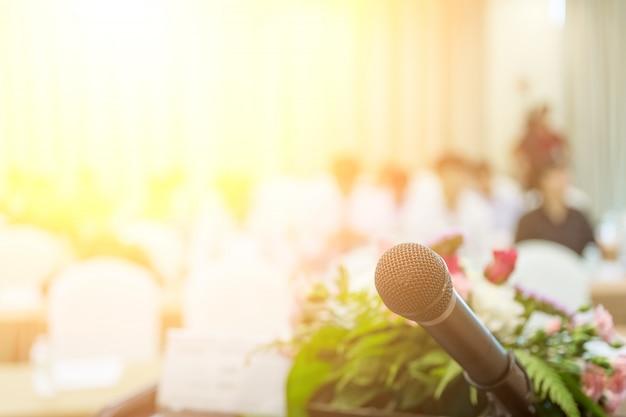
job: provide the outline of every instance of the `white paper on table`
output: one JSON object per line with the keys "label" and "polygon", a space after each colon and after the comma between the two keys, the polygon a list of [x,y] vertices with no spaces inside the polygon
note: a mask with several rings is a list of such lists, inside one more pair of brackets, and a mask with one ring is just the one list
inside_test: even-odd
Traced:
{"label": "white paper on table", "polygon": [[61,359],[55,361],[52,365],[51,371],[52,383],[56,391],[63,391],[104,388],[113,387],[119,383],[124,371],[124,364],[121,358],[117,357],[95,357],[93,358]]}
{"label": "white paper on table", "polygon": [[284,391],[286,380],[291,364],[289,359],[276,352],[258,350],[267,342],[253,337],[214,335],[199,335],[183,329],[172,329],[168,334],[163,370],[158,389],[157,403],[160,409],[171,411],[182,411],[213,412],[233,414],[251,414],[259,416],[274,416],[279,417],[285,415],[285,396]]}

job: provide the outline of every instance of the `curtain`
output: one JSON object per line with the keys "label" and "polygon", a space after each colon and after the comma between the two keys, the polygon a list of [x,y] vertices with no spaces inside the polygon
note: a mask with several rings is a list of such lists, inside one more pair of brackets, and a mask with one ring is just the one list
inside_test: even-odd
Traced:
{"label": "curtain", "polygon": [[448,147],[471,157],[479,157],[484,146],[482,103],[483,74],[482,35],[484,0],[408,0],[386,1],[360,0],[232,0],[226,1],[192,0],[153,1],[139,0],[17,0],[0,2],[0,175],[12,169],[33,171],[71,188],[81,173],[87,171],[112,193],[140,189],[148,176],[180,167],[200,186],[220,170],[246,170],[259,176],[280,172],[306,174],[326,168],[329,158],[338,153],[351,152],[359,155],[370,168],[391,160],[412,168],[423,167]]}
{"label": "curtain", "polygon": [[626,50],[623,42],[626,37],[626,2],[619,0],[590,1],[586,0],[569,0],[567,4],[566,42],[567,46],[566,70],[569,136],[573,146],[576,180],[589,195],[593,204],[593,213],[597,220],[609,211],[623,212],[626,207],[626,78]]}

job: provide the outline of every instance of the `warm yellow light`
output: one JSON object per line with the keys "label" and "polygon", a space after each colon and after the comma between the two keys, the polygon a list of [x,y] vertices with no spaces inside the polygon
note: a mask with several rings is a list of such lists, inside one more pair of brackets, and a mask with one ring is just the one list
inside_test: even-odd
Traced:
{"label": "warm yellow light", "polygon": [[[326,168],[330,156],[343,151],[354,151],[371,160],[384,161],[397,150],[390,143],[397,135],[412,141],[419,129],[413,119],[419,103],[416,66],[404,57],[413,57],[422,40],[415,40],[413,20],[420,8],[404,5],[410,15],[385,2],[318,0],[8,0],[0,3],[0,41],[3,46],[0,73],[7,87],[0,92],[0,133],[7,142],[0,159],[2,165],[40,172],[70,193],[78,185],[78,173],[89,169],[107,193],[120,199],[143,194],[148,179],[172,169],[183,168],[195,191],[202,191],[223,171],[261,177],[283,171],[307,174]],[[391,15],[403,30],[396,29]],[[437,61],[428,68],[436,71]]]}

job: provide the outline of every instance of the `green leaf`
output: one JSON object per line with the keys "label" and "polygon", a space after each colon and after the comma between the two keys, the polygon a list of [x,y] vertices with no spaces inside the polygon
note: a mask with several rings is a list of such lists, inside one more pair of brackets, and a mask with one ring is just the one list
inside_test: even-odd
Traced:
{"label": "green leaf", "polygon": [[353,385],[365,386],[368,385],[374,385],[379,376],[388,368],[380,359],[365,356],[347,363],[345,369],[337,383],[336,388],[337,392],[341,392],[346,386]]}
{"label": "green leaf", "polygon": [[527,373],[533,384],[535,393],[539,400],[549,399],[553,403],[560,407],[567,417],[580,417],[580,414],[577,403],[569,388],[560,375],[548,362],[523,350],[515,350],[515,354],[525,368]]}
{"label": "green leaf", "polygon": [[339,409],[353,409],[363,407],[375,398],[381,393],[380,387],[374,385],[366,386],[350,385],[345,386],[341,391],[341,395],[335,395],[331,401],[331,405]]}
{"label": "green leaf", "polygon": [[398,336],[397,332],[382,332],[380,333],[372,333],[357,340],[353,346],[347,350],[346,355],[348,359],[367,356],[384,353],[388,348],[388,347]]}
{"label": "green leaf", "polygon": [[339,265],[338,275],[336,281],[337,288],[339,292],[338,298],[345,299],[349,294],[349,276],[348,272],[345,267]]}
{"label": "green leaf", "polygon": [[590,362],[591,362],[596,365],[605,369],[610,370],[612,369],[612,364],[608,359],[604,357],[595,356],[590,358]]}
{"label": "green leaf", "polygon": [[446,365],[451,360],[448,354],[447,354],[442,350],[432,350],[424,355],[419,357],[412,361],[409,365],[409,370],[412,376],[422,372],[434,367]]}
{"label": "green leaf", "polygon": [[406,352],[402,349],[396,357],[394,361],[389,367],[389,371],[385,380],[385,385],[388,387],[392,387],[400,370],[403,366],[405,362],[406,358]]}
{"label": "green leaf", "polygon": [[440,381],[435,390],[434,395],[435,399],[439,399],[447,386],[453,380],[462,373],[462,369],[456,361],[450,360]]}
{"label": "green leaf", "polygon": [[408,378],[406,382],[402,386],[398,393],[399,401],[397,407],[398,410],[403,411],[411,409],[420,405],[431,396],[431,392],[428,386],[424,386],[424,383],[416,379]]}
{"label": "green leaf", "polygon": [[288,376],[286,387],[287,413],[288,417],[307,417],[306,409],[306,405],[310,398],[316,391],[326,380],[329,374],[334,368],[333,358],[323,359],[319,352],[334,349],[344,336],[346,332],[344,329],[329,327],[325,327],[315,334],[307,344],[303,345],[294,359],[292,367]]}
{"label": "green leaf", "polygon": [[594,401],[585,394],[581,389],[579,380],[571,374],[563,374],[563,379],[571,393],[572,393],[577,402],[582,405],[584,409],[594,417],[607,417],[607,416],[603,409]]}
{"label": "green leaf", "polygon": [[471,386],[469,388],[470,400],[471,404],[475,406],[477,405],[479,400],[478,397],[478,391],[475,387]]}

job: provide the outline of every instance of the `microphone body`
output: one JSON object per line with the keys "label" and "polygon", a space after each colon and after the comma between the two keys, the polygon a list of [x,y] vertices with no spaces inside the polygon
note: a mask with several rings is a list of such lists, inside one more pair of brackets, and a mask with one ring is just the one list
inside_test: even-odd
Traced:
{"label": "microphone body", "polygon": [[512,416],[534,416],[532,385],[523,368],[512,353],[506,352],[500,344],[478,319],[460,296],[454,291],[452,301],[453,305],[445,316],[438,318],[435,323],[419,323],[429,335],[443,347],[447,352],[463,369],[466,380],[478,389],[490,392],[501,402],[500,406],[507,408]]}
{"label": "microphone body", "polygon": [[500,411],[504,408],[509,412],[501,415],[519,417],[535,416],[532,385],[523,367],[511,352],[507,352],[476,316],[454,289],[445,263],[438,254],[423,245],[406,243],[398,245],[388,250],[381,258],[376,269],[376,288],[386,306],[392,311],[421,325],[463,369],[466,380],[475,387],[488,393]]}
{"label": "microphone body", "polygon": [[489,384],[501,378],[506,371],[508,362],[506,352],[493,336],[476,317],[466,304],[463,299],[454,292],[451,301],[452,307],[435,321],[427,322],[418,322],[448,353],[452,358],[460,364],[473,381],[479,384]]}

